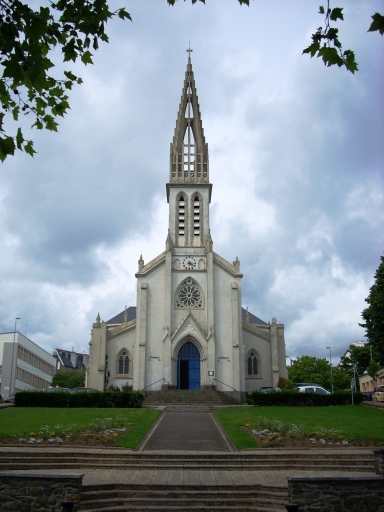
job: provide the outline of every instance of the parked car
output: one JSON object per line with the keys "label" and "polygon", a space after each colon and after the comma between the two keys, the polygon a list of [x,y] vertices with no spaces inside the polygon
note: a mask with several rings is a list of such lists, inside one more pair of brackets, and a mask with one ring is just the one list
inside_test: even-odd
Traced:
{"label": "parked car", "polygon": [[85,392],[90,393],[94,392],[98,392],[100,391],[92,388],[84,387],[73,387],[75,388],[71,388],[71,391],[76,393],[81,392]]}
{"label": "parked car", "polygon": [[372,396],[373,392],[371,391],[366,391],[364,392],[363,393],[364,401],[372,401]]}
{"label": "parked car", "polygon": [[307,385],[305,386],[300,386],[297,388],[299,392],[306,393],[315,393],[319,394],[326,395],[330,394],[330,392],[326,390],[322,387],[317,385]]}
{"label": "parked car", "polygon": [[376,387],[372,395],[372,400],[377,400],[375,401],[380,402],[384,401],[384,385],[381,385]]}
{"label": "parked car", "polygon": [[288,389],[293,390],[303,386],[318,386],[322,387],[319,384],[315,383],[295,383]]}
{"label": "parked car", "polygon": [[43,392],[58,392],[73,393],[73,391],[71,389],[63,387],[49,387],[45,389],[44,388]]}
{"label": "parked car", "polygon": [[9,396],[4,399],[4,402],[9,403],[14,403],[15,401],[15,393],[11,393]]}
{"label": "parked car", "polygon": [[260,392],[265,393],[277,392],[281,392],[281,388],[277,387],[269,387],[265,386],[267,387],[262,387],[260,388]]}

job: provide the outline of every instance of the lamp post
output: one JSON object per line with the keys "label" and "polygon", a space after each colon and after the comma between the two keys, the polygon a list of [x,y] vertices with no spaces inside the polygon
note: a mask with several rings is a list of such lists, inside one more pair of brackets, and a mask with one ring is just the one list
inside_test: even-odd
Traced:
{"label": "lamp post", "polygon": [[16,318],[15,319],[15,324],[13,336],[12,356],[11,371],[10,375],[9,394],[10,395],[12,391],[12,383],[13,369],[14,351],[15,342],[16,326],[17,321],[21,319],[18,317]]}
{"label": "lamp post", "polygon": [[330,350],[330,359],[331,375],[331,384],[332,394],[334,390],[333,383],[333,375],[332,368],[331,351],[331,347],[325,347]]}

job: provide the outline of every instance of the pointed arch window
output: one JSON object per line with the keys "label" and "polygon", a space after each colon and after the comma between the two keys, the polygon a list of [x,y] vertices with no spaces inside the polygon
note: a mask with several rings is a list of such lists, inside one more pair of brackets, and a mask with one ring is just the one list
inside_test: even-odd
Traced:
{"label": "pointed arch window", "polygon": [[203,309],[203,299],[201,291],[199,285],[191,278],[189,277],[183,281],[178,290],[176,296],[176,307],[179,309]]}
{"label": "pointed arch window", "polygon": [[256,376],[259,374],[258,361],[256,351],[252,350],[251,351],[248,358],[247,365],[248,370],[247,371],[248,376]]}
{"label": "pointed arch window", "polygon": [[185,117],[187,119],[191,119],[194,117],[193,112],[193,107],[192,103],[189,98],[189,101],[186,102]]}
{"label": "pointed arch window", "polygon": [[185,214],[185,200],[183,195],[182,194],[179,198],[178,203],[178,232],[179,236],[184,236],[185,234],[185,221],[186,223]]}
{"label": "pointed arch window", "polygon": [[191,178],[194,176],[195,164],[195,141],[193,131],[191,124],[191,118],[189,117],[191,114],[192,106],[191,102],[188,102],[186,108],[186,118],[187,124],[184,136],[183,145],[183,165],[184,175],[186,178],[190,174]]}
{"label": "pointed arch window", "polygon": [[132,376],[132,357],[130,352],[126,348],[122,348],[118,353],[116,359],[116,377],[121,377],[126,378]]}
{"label": "pointed arch window", "polygon": [[194,225],[194,235],[196,236],[200,235],[200,200],[198,195],[197,194],[194,198],[193,203]]}

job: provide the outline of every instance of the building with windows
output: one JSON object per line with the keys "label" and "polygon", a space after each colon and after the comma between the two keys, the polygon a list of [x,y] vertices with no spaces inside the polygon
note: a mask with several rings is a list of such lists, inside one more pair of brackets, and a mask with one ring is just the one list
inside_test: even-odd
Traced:
{"label": "building with windows", "polygon": [[284,331],[284,325],[277,323],[274,317],[271,322],[263,321],[243,308],[241,300],[242,275],[238,257],[231,264],[214,251],[209,219],[212,185],[209,180],[208,145],[205,140],[191,60],[189,54],[187,67],[173,140],[171,144],[169,181],[166,185],[166,195],[169,206],[169,227],[164,251],[146,265],[141,255],[138,261],[137,284],[137,305],[126,309],[108,321],[101,321],[99,313],[92,328],[88,367],[86,373],[86,386],[102,390],[107,385],[132,385],[134,389],[196,389],[213,387],[223,391],[248,391],[265,386],[276,386],[280,377],[287,377]]}
{"label": "building with windows", "polygon": [[63,349],[56,348],[52,354],[56,360],[56,367],[57,371],[77,371],[79,372],[84,371],[88,364],[88,354],[74,352],[74,350],[70,351]]}
{"label": "building with windows", "polygon": [[56,359],[51,355],[19,332],[0,333],[0,391],[2,395],[7,396],[14,392],[26,390],[40,390],[49,386],[56,371]]}

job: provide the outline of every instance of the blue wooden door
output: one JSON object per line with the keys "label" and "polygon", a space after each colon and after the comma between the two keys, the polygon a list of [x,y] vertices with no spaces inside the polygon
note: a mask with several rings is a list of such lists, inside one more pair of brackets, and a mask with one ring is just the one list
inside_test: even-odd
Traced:
{"label": "blue wooden door", "polygon": [[186,342],[180,349],[178,355],[178,389],[200,389],[200,354],[196,346],[190,342]]}
{"label": "blue wooden door", "polygon": [[190,359],[189,362],[189,389],[200,389],[200,359]]}

